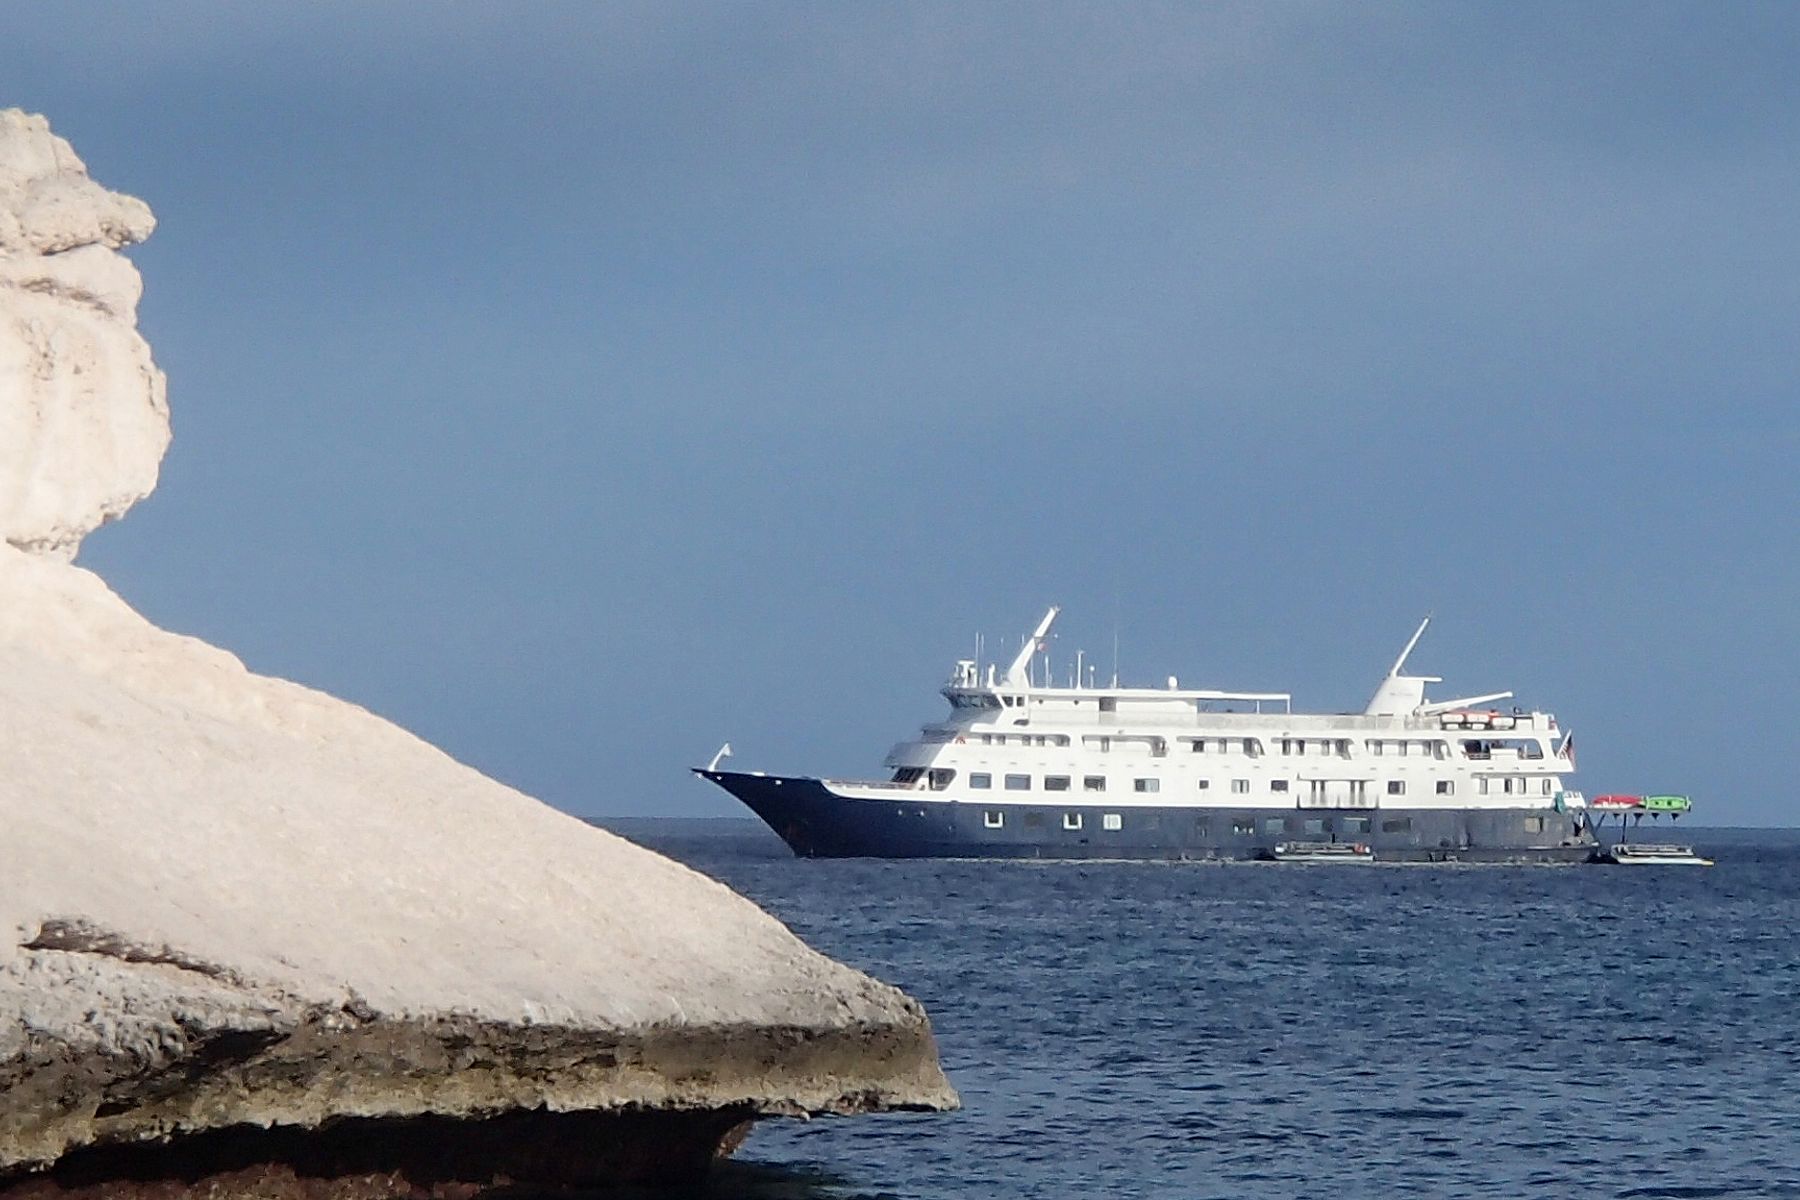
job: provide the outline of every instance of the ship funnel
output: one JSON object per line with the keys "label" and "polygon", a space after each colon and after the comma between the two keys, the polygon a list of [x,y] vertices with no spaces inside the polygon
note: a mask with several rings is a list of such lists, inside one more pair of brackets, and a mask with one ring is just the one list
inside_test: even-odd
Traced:
{"label": "ship funnel", "polygon": [[1427,684],[1441,682],[1440,677],[1412,676],[1402,674],[1406,661],[1429,626],[1432,617],[1426,616],[1408,641],[1365,709],[1364,715],[1379,716],[1402,716],[1411,715],[1424,704],[1425,688]]}

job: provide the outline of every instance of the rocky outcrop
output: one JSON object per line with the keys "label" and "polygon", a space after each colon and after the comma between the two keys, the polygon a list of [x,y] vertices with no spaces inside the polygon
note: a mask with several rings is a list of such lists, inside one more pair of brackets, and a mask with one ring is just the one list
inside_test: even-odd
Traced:
{"label": "rocky outcrop", "polygon": [[[0,1188],[24,1195],[158,1195],[203,1180],[215,1195],[465,1196],[502,1183],[585,1184],[693,1173],[758,1117],[954,1106],[923,1011],[911,998],[808,949],[782,925],[721,885],[495,783],[363,709],[291,683],[253,675],[228,653],[150,626],[92,574],[64,561],[82,534],[150,487],[165,433],[160,382],[129,322],[137,278],[112,249],[149,231],[148,211],[96,189],[41,119],[0,113],[0,246],[8,255],[1,301],[0,409],[0,703]],[[18,367],[21,329],[51,348]]]}
{"label": "rocky outcrop", "polygon": [[135,325],[141,283],[135,267],[116,251],[149,235],[155,223],[144,202],[107,191],[93,182],[67,142],[51,133],[44,117],[0,109],[0,537],[15,546],[70,558],[87,531],[118,516],[153,489],[170,434],[164,381]]}

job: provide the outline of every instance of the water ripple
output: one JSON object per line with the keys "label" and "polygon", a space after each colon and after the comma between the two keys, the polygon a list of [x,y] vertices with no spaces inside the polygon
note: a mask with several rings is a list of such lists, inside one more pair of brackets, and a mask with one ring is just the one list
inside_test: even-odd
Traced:
{"label": "water ripple", "polygon": [[1800,961],[1800,838],[1775,836],[1719,845],[1713,871],[1447,868],[1309,870],[1132,864],[794,861],[752,837],[739,846],[701,838],[664,847],[756,899],[817,948],[906,988],[930,1008],[945,1066],[965,1099],[965,1112],[764,1124],[710,1195],[830,1200],[1008,1197],[1507,1197],[1585,1193],[1635,1200],[1800,1196],[1794,1129],[1800,1129],[1800,1005],[1793,1001]]}

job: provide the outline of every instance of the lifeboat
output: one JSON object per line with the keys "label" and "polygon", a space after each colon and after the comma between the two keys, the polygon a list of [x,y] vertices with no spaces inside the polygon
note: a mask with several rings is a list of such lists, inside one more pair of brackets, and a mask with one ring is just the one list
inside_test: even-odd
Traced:
{"label": "lifeboat", "polygon": [[1650,795],[1643,798],[1643,806],[1646,811],[1657,813],[1682,814],[1691,810],[1691,801],[1686,795]]}
{"label": "lifeboat", "polygon": [[1461,709],[1446,711],[1440,715],[1440,725],[1444,728],[1495,729],[1510,729],[1516,725],[1516,717],[1493,710]]}

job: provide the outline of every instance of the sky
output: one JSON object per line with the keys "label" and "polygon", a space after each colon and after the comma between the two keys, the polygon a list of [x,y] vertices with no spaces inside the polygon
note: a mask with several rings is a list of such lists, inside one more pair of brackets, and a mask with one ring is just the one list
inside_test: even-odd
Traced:
{"label": "sky", "polygon": [[12,4],[0,18],[0,103],[46,114],[105,185],[146,199],[160,227],[133,255],[147,282],[139,320],[168,379],[176,435],[155,495],[88,539],[80,558],[150,619],[392,718],[485,772],[579,815],[737,815],[733,801],[685,773],[729,739],[743,769],[876,776],[888,747],[945,711],[936,689],[981,633],[994,648],[1061,604],[1054,660],[1118,661],[1124,681],[1294,692],[1297,707],[1358,711],[1420,617],[1436,616],[1412,663],[1457,696],[1510,688],[1575,731],[1584,790],[1690,792],[1704,824],[1800,824],[1791,774],[1800,643],[1800,8],[1783,4],[390,4]]}

